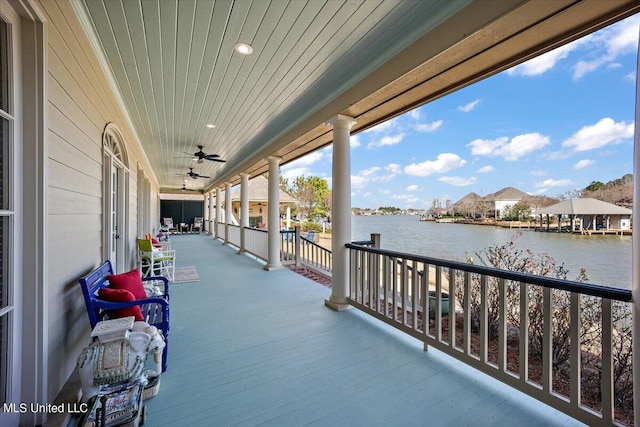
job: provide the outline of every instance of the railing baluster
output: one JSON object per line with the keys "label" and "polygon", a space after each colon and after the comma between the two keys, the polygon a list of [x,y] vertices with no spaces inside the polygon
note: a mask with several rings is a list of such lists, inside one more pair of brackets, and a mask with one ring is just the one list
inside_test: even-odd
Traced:
{"label": "railing baluster", "polygon": [[397,274],[397,262],[396,258],[392,258],[392,278],[393,294],[392,302],[393,306],[392,317],[393,321],[397,321],[397,295],[398,291],[397,286],[398,279]]}
{"label": "railing baluster", "polygon": [[552,357],[553,347],[552,349],[553,327],[553,305],[552,290],[549,288],[544,288],[543,293],[543,338],[542,336],[543,343],[542,366],[543,364],[542,381],[542,386],[546,396],[553,392],[553,385],[552,380],[553,374]]}
{"label": "railing baluster", "polygon": [[528,289],[527,284],[520,282],[520,319],[519,352],[519,376],[522,381],[527,381],[528,377],[528,332],[529,306]]}
{"label": "railing baluster", "polygon": [[455,348],[456,340],[455,310],[456,302],[455,298],[456,290],[456,275],[455,277],[456,270],[453,268],[449,268],[449,288],[448,292],[449,300],[449,312],[448,316],[449,330],[449,343],[450,347]]}
{"label": "railing baluster", "polygon": [[498,365],[500,372],[506,372],[507,368],[507,328],[506,313],[507,309],[506,282],[505,278],[500,278],[498,284],[499,282],[499,341],[498,345],[499,349],[499,354]]}
{"label": "railing baluster", "polygon": [[402,269],[401,276],[402,286],[401,290],[402,306],[401,304],[402,310],[402,324],[405,325],[407,324],[407,294],[409,278],[407,259],[402,259]]}
{"label": "railing baluster", "polygon": [[438,265],[436,267],[436,279],[435,302],[435,317],[436,339],[438,341],[442,341],[442,311],[441,307],[442,275],[442,267]]}
{"label": "railing baluster", "polygon": [[419,277],[418,270],[418,265],[417,261],[413,261],[411,268],[411,311],[413,314],[413,329],[418,330],[418,282]]}
{"label": "railing baluster", "polygon": [[[429,265],[423,263],[423,273],[421,277],[421,288],[423,324],[423,332],[425,336],[429,336],[429,300],[428,296],[429,286]],[[427,345],[425,340],[425,350],[427,349]]]}
{"label": "railing baluster", "polygon": [[471,279],[471,273],[465,270],[464,275],[464,288],[463,309],[464,313],[463,326],[463,350],[466,355],[471,355],[471,324],[470,301]]}
{"label": "railing baluster", "polygon": [[613,367],[612,340],[613,329],[612,308],[612,300],[608,299],[602,299],[602,368],[601,389],[602,411],[603,421],[607,424],[612,424],[614,419],[614,388]]}
{"label": "railing baluster", "polygon": [[488,281],[487,276],[483,274],[481,277],[481,281],[480,290],[481,294],[480,315],[480,359],[482,363],[488,363],[488,315],[487,292]]}
{"label": "railing baluster", "polygon": [[570,400],[571,406],[577,409],[579,407],[581,398],[581,383],[580,379],[581,375],[580,334],[580,295],[574,292],[570,293],[570,381]]}

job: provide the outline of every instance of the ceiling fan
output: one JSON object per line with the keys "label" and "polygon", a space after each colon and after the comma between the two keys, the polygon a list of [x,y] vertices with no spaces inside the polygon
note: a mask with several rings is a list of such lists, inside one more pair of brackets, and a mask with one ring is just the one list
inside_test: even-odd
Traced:
{"label": "ceiling fan", "polygon": [[[193,153],[193,156],[197,158],[197,162],[202,164],[204,160],[207,160],[219,162],[226,162],[226,160],[220,159],[218,154],[206,154],[203,150],[204,146],[202,145],[198,145],[199,151]],[[185,154],[191,154],[186,152],[185,152]]]}
{"label": "ceiling fan", "polygon": [[[193,179],[203,178],[207,179],[211,177],[207,176],[205,176],[197,173],[193,171],[193,167],[189,167],[190,171],[185,174]],[[178,176],[183,176],[183,174],[175,174]]]}

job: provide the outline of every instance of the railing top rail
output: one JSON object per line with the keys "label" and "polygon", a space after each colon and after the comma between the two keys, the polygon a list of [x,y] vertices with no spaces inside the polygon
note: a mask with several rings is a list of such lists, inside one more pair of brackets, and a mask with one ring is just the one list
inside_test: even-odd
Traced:
{"label": "railing top rail", "polygon": [[268,231],[269,230],[257,228],[249,226],[246,226],[245,229],[254,231],[259,232],[267,233]]}
{"label": "railing top rail", "polygon": [[354,241],[350,243],[354,245],[359,245],[363,246],[372,245],[375,243],[373,240],[365,240],[361,241]]}
{"label": "railing top rail", "polygon": [[504,270],[490,267],[417,255],[366,246],[354,242],[344,245],[350,249],[355,249],[396,258],[401,258],[414,261],[486,275],[492,276],[509,280],[520,282],[572,292],[625,302],[630,302],[632,298],[632,294],[630,290],[599,285],[579,282]]}
{"label": "railing top rail", "polygon": [[300,238],[309,244],[320,249],[329,253],[331,253],[331,250],[327,249],[320,245],[316,243],[311,240],[309,240],[305,237],[304,236],[300,236]]}

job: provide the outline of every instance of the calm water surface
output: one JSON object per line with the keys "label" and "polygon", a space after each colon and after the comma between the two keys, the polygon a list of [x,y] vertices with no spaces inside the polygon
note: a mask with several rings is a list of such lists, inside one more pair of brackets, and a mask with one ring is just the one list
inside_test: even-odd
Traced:
{"label": "calm water surface", "polygon": [[620,288],[631,289],[631,236],[584,236],[561,233],[546,233],[523,229],[521,234],[517,236],[518,230],[498,227],[428,222],[420,222],[418,216],[352,216],[352,240],[367,240],[371,233],[381,233],[381,248],[392,250],[450,260],[464,261],[468,255],[476,258],[475,253],[485,248],[513,241],[518,248],[531,250],[535,253],[547,253],[559,263],[564,263],[569,272],[568,278],[574,280],[581,268],[585,268],[590,283],[619,287]]}

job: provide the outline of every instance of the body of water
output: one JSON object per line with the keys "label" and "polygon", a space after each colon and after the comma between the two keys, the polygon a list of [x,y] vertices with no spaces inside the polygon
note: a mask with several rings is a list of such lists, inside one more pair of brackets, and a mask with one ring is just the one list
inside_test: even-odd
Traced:
{"label": "body of water", "polygon": [[353,241],[369,239],[371,233],[381,233],[381,248],[425,256],[463,262],[469,256],[477,259],[476,253],[491,246],[499,246],[511,241],[520,249],[529,249],[534,253],[547,253],[569,270],[568,279],[574,280],[582,267],[585,269],[590,283],[631,289],[631,271],[632,265],[631,250],[632,236],[584,236],[565,233],[549,233],[523,229],[510,229],[500,227],[419,221],[419,216],[352,216],[352,237]]}

